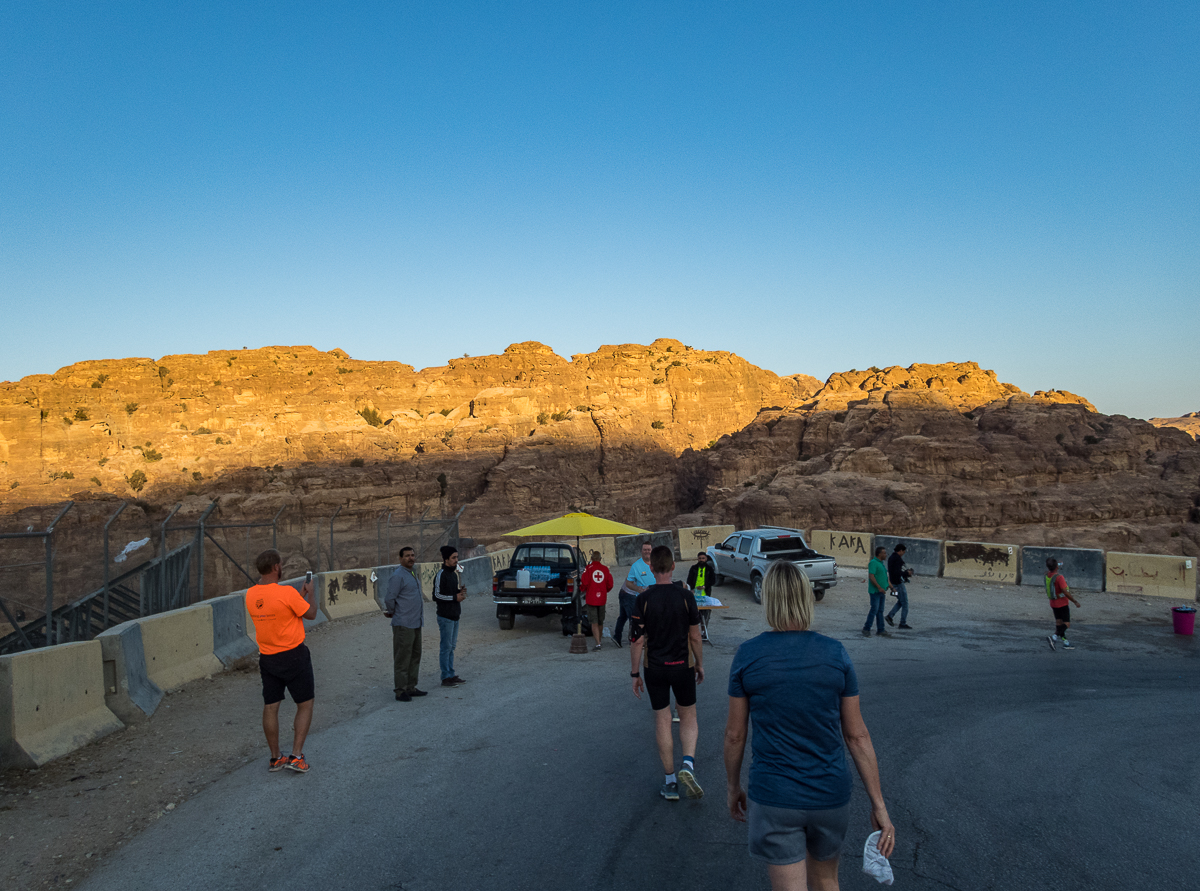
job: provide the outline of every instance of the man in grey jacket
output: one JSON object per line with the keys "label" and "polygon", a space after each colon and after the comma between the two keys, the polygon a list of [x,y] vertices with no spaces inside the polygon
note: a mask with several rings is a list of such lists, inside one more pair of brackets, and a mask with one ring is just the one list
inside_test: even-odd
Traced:
{"label": "man in grey jacket", "polygon": [[419,580],[413,568],[415,564],[415,551],[410,547],[403,547],[399,553],[400,566],[390,576],[385,604],[385,615],[391,618],[393,641],[395,699],[406,703],[427,693],[416,688],[422,651],[423,599]]}

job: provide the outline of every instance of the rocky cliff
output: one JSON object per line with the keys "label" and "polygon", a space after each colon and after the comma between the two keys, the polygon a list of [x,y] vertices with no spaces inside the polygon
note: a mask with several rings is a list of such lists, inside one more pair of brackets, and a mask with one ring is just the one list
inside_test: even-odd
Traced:
{"label": "rocky cliff", "polygon": [[1196,439],[1200,440],[1200,412],[1193,412],[1176,418],[1151,418],[1148,422],[1159,427],[1173,427],[1184,431]]}
{"label": "rocky cliff", "polygon": [[680,525],[706,521],[748,525],[765,523],[1025,543],[1069,544],[1170,553],[1200,554],[1200,446],[1182,431],[1124,417],[1099,415],[1084,398],[1058,390],[1027,395],[972,363],[890,369],[834,375],[808,403],[790,410],[763,412],[751,425],[703,452],[685,452],[680,460]]}
{"label": "rocky cliff", "polygon": [[[182,505],[168,528],[168,546],[185,540],[201,513],[216,499],[210,525],[269,520],[282,510],[278,539],[291,571],[328,566],[331,518],[337,511],[335,561],[340,566],[371,565],[386,558],[382,544],[398,544],[379,524],[462,514],[462,534],[486,543],[508,530],[576,508],[651,528],[702,522],[766,523],[1197,553],[1200,524],[1200,446],[1178,429],[1097,414],[1084,398],[1058,390],[1028,395],[972,362],[846,371],[821,382],[808,376],[777,377],[729,353],[693,350],[674,340],[610,346],[566,359],[539,343],[515,344],[500,355],[459,359],[421,371],[397,362],[360,362],[341,352],[295,347],[83,363],[0,386],[0,492],[4,531],[44,527],[65,498],[77,501],[56,534],[59,600],[98,585],[100,529],[122,499],[134,501],[112,528],[115,547],[150,536],[139,557],[159,546],[162,523],[176,502]],[[253,554],[271,542],[271,529],[215,530],[205,563],[208,595],[245,584],[230,557],[249,567]],[[40,542],[7,548],[8,562],[39,561]],[[25,581],[40,592],[36,567]]]}

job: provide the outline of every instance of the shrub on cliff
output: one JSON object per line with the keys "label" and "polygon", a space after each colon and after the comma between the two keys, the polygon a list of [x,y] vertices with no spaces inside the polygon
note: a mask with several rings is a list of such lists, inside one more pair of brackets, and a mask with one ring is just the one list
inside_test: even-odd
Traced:
{"label": "shrub on cliff", "polygon": [[357,412],[370,426],[378,428],[383,426],[384,422],[377,410],[372,407],[368,407]]}
{"label": "shrub on cliff", "polygon": [[135,493],[141,491],[144,487],[147,481],[147,476],[142,470],[135,470],[130,476],[126,477],[126,481],[129,486]]}

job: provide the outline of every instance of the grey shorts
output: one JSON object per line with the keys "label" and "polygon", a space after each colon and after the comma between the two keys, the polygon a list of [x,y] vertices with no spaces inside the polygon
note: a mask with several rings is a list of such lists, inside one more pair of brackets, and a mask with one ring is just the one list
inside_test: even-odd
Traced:
{"label": "grey shorts", "polygon": [[842,848],[849,821],[849,803],[839,808],[815,810],[805,810],[764,806],[748,800],[749,853],[751,857],[776,865],[786,865],[804,860],[808,852],[816,861],[826,861],[838,856]]}

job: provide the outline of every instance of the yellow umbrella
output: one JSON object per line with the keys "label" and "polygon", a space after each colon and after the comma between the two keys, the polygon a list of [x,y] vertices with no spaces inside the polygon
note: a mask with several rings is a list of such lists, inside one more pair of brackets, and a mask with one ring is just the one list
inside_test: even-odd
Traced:
{"label": "yellow umbrella", "polygon": [[650,531],[603,518],[596,517],[584,512],[575,512],[550,520],[507,533],[506,536],[530,537],[547,535],[579,537],[597,535],[640,534]]}

